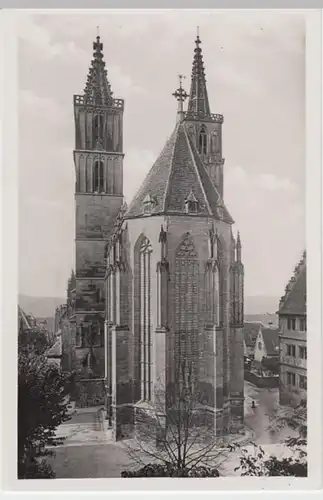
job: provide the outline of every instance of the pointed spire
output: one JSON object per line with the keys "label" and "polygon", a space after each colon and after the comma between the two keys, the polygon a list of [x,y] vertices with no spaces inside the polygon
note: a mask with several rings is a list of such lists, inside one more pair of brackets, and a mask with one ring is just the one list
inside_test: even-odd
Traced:
{"label": "pointed spire", "polygon": [[206,82],[205,75],[202,51],[200,47],[201,41],[199,35],[199,31],[197,28],[197,37],[195,41],[196,47],[195,45],[194,53],[191,82],[191,87],[188,105],[188,114],[197,114],[201,116],[210,116],[210,110],[206,86]]}
{"label": "pointed spire", "polygon": [[236,258],[237,262],[241,262],[241,242],[239,230],[237,234],[236,249]]}
{"label": "pointed spire", "polygon": [[99,33],[93,43],[93,56],[87,77],[86,85],[84,91],[85,97],[85,101],[91,104],[95,104],[108,105],[112,103],[113,99],[113,93],[111,90],[111,86],[107,78],[107,72],[103,58],[103,44],[100,40]]}

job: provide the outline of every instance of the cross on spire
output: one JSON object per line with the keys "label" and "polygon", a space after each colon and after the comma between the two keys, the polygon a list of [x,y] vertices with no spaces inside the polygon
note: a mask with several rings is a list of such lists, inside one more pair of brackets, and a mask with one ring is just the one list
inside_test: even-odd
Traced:
{"label": "cross on spire", "polygon": [[186,99],[188,95],[182,86],[182,82],[185,77],[185,76],[180,74],[178,75],[179,81],[179,88],[172,94],[176,99],[178,102],[178,121],[181,121],[184,117],[183,104]]}

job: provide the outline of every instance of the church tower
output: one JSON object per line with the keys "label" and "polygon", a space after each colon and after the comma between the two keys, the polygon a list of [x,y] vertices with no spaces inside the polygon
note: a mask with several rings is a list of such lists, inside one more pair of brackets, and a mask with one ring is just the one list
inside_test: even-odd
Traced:
{"label": "church tower", "polygon": [[93,45],[94,51],[83,95],[74,95],[75,140],[74,160],[76,178],[75,187],[76,229],[75,240],[76,261],[75,284],[75,365],[78,377],[79,403],[88,405],[102,402],[102,380],[104,376],[104,315],[105,306],[104,293],[105,259],[106,244],[123,201],[123,121],[124,101],[113,97],[103,58],[103,46],[98,35]]}
{"label": "church tower", "polygon": [[[122,438],[134,422],[134,429],[158,405],[164,415],[171,408],[181,387],[188,385],[198,399],[200,412],[205,411],[214,435],[242,431],[243,427],[244,376],[243,359],[243,290],[244,274],[240,234],[235,241],[232,229],[234,222],[223,200],[222,115],[210,113],[200,39],[197,35],[194,52],[190,95],[186,94],[180,78],[180,86],[173,94],[178,102],[177,122],[172,133],[109,241],[106,282],[108,292],[107,315],[108,376],[113,428],[116,439]],[[188,107],[184,112],[184,101],[188,98]]]}
{"label": "church tower", "polygon": [[210,109],[206,83],[204,66],[200,39],[198,35],[196,36],[194,53],[191,78],[191,85],[188,106],[186,116],[186,120],[189,132],[194,141],[195,145],[204,164],[221,197],[223,198],[223,171],[224,159],[222,156],[222,132],[223,116],[219,114],[211,114]]}

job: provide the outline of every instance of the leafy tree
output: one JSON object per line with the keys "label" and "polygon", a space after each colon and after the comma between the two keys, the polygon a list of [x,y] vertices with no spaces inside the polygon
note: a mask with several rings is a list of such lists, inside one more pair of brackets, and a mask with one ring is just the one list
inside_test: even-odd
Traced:
{"label": "leafy tree", "polygon": [[49,445],[56,446],[61,441],[55,438],[55,431],[58,425],[70,418],[67,414],[66,393],[66,386],[69,376],[60,372],[59,368],[49,363],[45,358],[23,350],[19,355],[18,362],[18,478],[54,477],[54,473],[46,462],[40,458],[53,453],[44,448]]}
{"label": "leafy tree", "polygon": [[[287,442],[287,447],[291,448],[292,456],[278,458],[274,455],[266,456],[264,449],[260,446],[253,443],[253,452],[252,452],[245,448],[241,448],[241,454],[239,458],[240,464],[239,466],[235,468],[235,471],[241,471],[241,476],[284,476],[307,477],[307,454],[304,448],[294,443],[288,444]],[[231,452],[241,447],[237,444],[231,447]]]}
{"label": "leafy tree", "polygon": [[33,328],[28,330],[20,330],[18,336],[18,348],[19,352],[23,351],[26,353],[30,352],[36,355],[42,355],[50,346],[48,341],[48,337],[47,332],[38,328]]}
{"label": "leafy tree", "polygon": [[194,380],[194,372],[193,365],[186,360],[180,363],[175,378],[177,382],[165,390],[165,385],[160,379],[154,406],[146,404],[143,408],[136,409],[134,443],[125,444],[128,454],[135,464],[140,466],[139,470],[123,471],[122,477],[164,476],[175,477],[215,477],[219,475],[217,468],[225,451],[224,447],[219,447],[219,440],[214,437],[214,414],[208,411],[203,402],[203,396],[198,390]]}
{"label": "leafy tree", "polygon": [[270,432],[278,434],[284,429],[289,428],[296,436],[289,438],[288,442],[289,446],[298,444],[302,445],[306,443],[307,435],[307,403],[306,399],[302,399],[299,404],[294,407],[290,406],[280,406],[274,410],[269,416],[270,423],[268,429]]}

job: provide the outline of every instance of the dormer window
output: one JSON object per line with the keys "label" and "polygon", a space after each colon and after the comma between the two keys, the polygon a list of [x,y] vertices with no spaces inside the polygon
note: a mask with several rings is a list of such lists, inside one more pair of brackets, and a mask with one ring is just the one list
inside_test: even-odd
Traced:
{"label": "dormer window", "polygon": [[205,127],[203,126],[201,129],[199,136],[199,153],[202,155],[206,155],[207,153],[207,136]]}
{"label": "dormer window", "polygon": [[185,200],[185,209],[186,213],[197,213],[198,211],[198,202],[194,194],[191,189],[189,194]]}
{"label": "dormer window", "polygon": [[155,198],[150,195],[150,193],[148,193],[144,199],[143,202],[143,213],[146,214],[151,214],[151,213],[153,209],[156,204],[156,202]]}

